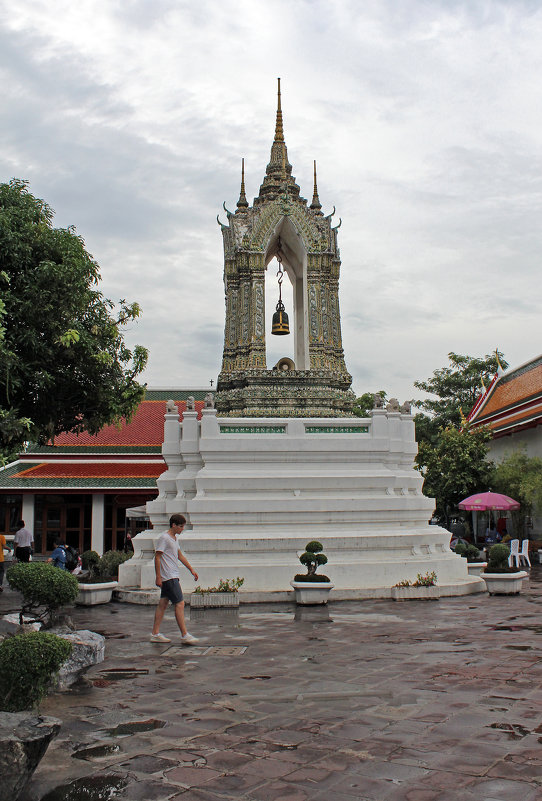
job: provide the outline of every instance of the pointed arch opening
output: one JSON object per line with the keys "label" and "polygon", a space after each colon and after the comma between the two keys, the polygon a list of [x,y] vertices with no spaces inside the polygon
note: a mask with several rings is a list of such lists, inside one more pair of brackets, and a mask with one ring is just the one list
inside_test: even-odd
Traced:
{"label": "pointed arch opening", "polygon": [[[268,370],[272,368],[278,360],[272,356],[281,345],[284,352],[280,356],[292,357],[296,370],[310,370],[308,326],[307,290],[307,253],[302,238],[289,217],[283,217],[276,226],[270,238],[265,255],[265,261],[267,273],[266,288],[270,285],[269,279],[275,276],[277,262],[269,263],[277,256],[279,236],[281,241],[282,265],[291,285],[291,306],[286,306],[290,320],[290,337],[293,333],[293,347],[281,342],[287,337],[271,337],[281,341],[278,346],[269,347],[271,319],[277,300],[276,293],[270,298],[266,290],[266,352]],[[286,304],[289,294],[286,280],[283,284],[283,299]],[[269,311],[272,306],[273,311]]]}

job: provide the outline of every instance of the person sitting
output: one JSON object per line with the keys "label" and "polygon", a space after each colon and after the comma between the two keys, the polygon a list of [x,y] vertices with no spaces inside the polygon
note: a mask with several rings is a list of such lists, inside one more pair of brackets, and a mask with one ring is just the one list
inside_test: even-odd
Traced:
{"label": "person sitting", "polygon": [[491,521],[488,528],[486,529],[485,540],[487,544],[492,544],[496,543],[500,541],[501,537],[495,527],[495,522]]}
{"label": "person sitting", "polygon": [[63,542],[59,540],[54,543],[55,547],[51,554],[50,558],[46,559],[48,563],[52,563],[54,566],[64,570],[66,569],[66,552],[65,547]]}

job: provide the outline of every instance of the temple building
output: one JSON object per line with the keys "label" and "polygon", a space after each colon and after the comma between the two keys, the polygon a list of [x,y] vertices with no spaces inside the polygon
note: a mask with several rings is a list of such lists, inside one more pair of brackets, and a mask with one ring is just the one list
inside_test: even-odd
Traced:
{"label": "temple building", "polygon": [[130,422],[105,427],[96,435],[63,433],[56,438],[55,443],[43,446],[29,445],[16,461],[0,471],[0,532],[13,536],[21,517],[34,535],[36,554],[46,555],[52,551],[54,540],[58,537],[81,552],[91,548],[101,553],[111,549],[122,549],[127,532],[133,536],[150,525],[143,506],[158,495],[156,480],[166,469],[162,454],[163,429],[167,400],[173,399],[181,412],[193,399],[196,412],[200,413],[210,389],[148,389]]}
{"label": "temple building", "polygon": [[487,426],[491,429],[493,436],[490,446],[490,457],[499,462],[506,454],[524,446],[529,457],[542,457],[542,355],[528,361],[516,368],[498,372],[487,389],[477,401],[467,419],[473,428]]}

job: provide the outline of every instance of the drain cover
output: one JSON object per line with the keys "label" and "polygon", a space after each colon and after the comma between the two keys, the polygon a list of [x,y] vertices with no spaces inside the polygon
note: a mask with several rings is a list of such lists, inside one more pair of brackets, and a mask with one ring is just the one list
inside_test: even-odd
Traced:
{"label": "drain cover", "polygon": [[168,656],[186,655],[197,656],[219,655],[222,656],[236,656],[244,654],[249,646],[192,646],[188,647],[184,646],[172,646],[164,652]]}

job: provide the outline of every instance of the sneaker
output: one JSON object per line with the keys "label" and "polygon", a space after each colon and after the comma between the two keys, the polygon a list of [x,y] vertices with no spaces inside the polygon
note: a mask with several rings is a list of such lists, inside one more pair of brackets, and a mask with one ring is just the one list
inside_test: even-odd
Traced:
{"label": "sneaker", "polygon": [[187,634],[181,637],[181,643],[187,645],[193,645],[199,642],[199,639],[187,632]]}
{"label": "sneaker", "polygon": [[168,638],[159,632],[158,634],[151,634],[150,639],[151,642],[160,643],[167,643],[171,642],[170,638]]}

